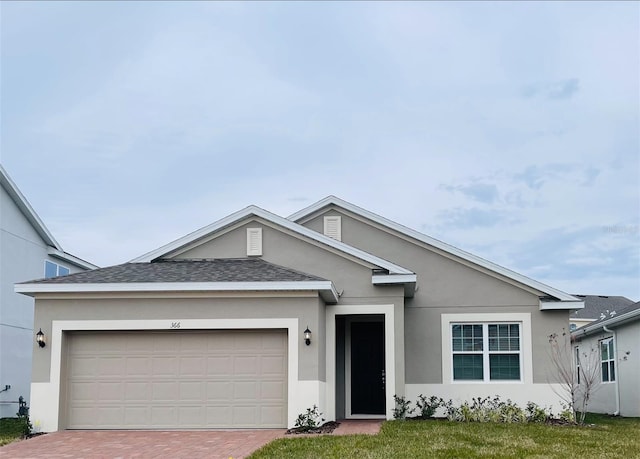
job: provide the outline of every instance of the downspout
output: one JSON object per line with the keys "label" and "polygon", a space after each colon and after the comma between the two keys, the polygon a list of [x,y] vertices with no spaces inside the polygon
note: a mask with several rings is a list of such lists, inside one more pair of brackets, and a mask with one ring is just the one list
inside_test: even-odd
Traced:
{"label": "downspout", "polygon": [[615,378],[615,389],[616,407],[616,411],[612,414],[615,416],[620,416],[620,403],[619,378],[619,372],[618,359],[617,357],[618,353],[617,336],[615,330],[608,329],[606,325],[603,325],[603,331],[608,333],[612,333],[613,340],[614,344],[614,357],[616,377]]}

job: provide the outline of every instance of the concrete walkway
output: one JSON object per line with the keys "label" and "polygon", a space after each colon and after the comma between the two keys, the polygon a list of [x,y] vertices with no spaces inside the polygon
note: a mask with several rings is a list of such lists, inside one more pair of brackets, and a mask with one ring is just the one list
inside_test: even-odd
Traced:
{"label": "concrete walkway", "polygon": [[[243,458],[275,439],[283,437],[286,431],[282,429],[259,430],[189,431],[60,431],[16,442],[0,447],[0,458],[12,459],[43,458],[59,459],[66,458],[177,458],[239,459]],[[373,435],[379,433],[382,420],[341,420],[338,428],[331,435],[369,434]]]}

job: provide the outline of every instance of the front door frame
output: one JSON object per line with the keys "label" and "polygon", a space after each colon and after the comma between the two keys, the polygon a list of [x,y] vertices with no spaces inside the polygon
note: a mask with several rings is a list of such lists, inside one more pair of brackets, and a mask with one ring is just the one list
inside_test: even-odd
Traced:
{"label": "front door frame", "polygon": [[326,409],[325,414],[328,420],[336,420],[336,316],[384,315],[385,351],[385,373],[386,377],[385,392],[386,419],[392,419],[392,411],[394,404],[393,397],[396,393],[396,372],[395,357],[396,353],[395,334],[395,316],[393,303],[382,305],[327,305],[326,310],[326,374],[327,378],[326,393]]}
{"label": "front door frame", "polygon": [[[371,322],[384,323],[384,317],[368,315],[363,315],[351,316],[351,315],[345,318],[345,346],[344,350],[345,354],[345,418],[350,419],[376,419],[385,418],[385,413],[375,414],[365,414],[353,413],[351,403],[351,397],[352,393],[351,388],[351,378],[352,374],[351,361],[351,324],[355,322]],[[386,375],[386,368],[385,370],[385,377]]]}

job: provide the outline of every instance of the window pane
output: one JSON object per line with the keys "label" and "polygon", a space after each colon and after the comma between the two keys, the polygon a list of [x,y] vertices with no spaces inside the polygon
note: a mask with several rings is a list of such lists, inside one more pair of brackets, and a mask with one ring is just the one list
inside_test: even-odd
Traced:
{"label": "window pane", "polygon": [[489,340],[489,349],[490,351],[494,351],[498,350],[498,338],[494,338],[490,337]]}
{"label": "window pane", "polygon": [[473,330],[472,326],[468,325],[463,325],[463,336],[465,337],[469,337],[469,338],[473,336]]}
{"label": "window pane", "polygon": [[61,276],[68,275],[70,271],[69,270],[68,268],[62,266],[58,266],[58,275]]}
{"label": "window pane", "polygon": [[608,364],[605,362],[603,362],[601,366],[602,368],[602,380],[603,382],[607,382],[609,381]]}
{"label": "window pane", "polygon": [[510,327],[510,336],[513,337],[519,337],[519,325],[517,324],[512,324],[508,327]]}
{"label": "window pane", "polygon": [[474,340],[474,351],[482,351],[483,349],[483,342],[482,338],[477,338],[475,339]]}
{"label": "window pane", "polygon": [[455,336],[452,340],[452,347],[453,351],[462,351],[463,349],[463,344],[462,338],[455,338]]}
{"label": "window pane", "polygon": [[601,342],[601,361],[608,360],[608,347],[606,342]]}
{"label": "window pane", "polygon": [[519,338],[510,338],[510,350],[513,351],[518,351],[520,350],[519,343]]}
{"label": "window pane", "polygon": [[613,359],[614,358],[613,339],[612,339],[608,341],[608,353],[609,359]]}
{"label": "window pane", "polygon": [[498,329],[497,325],[488,325],[488,329],[489,337],[494,337],[498,336]]}
{"label": "window pane", "polygon": [[509,331],[509,326],[507,325],[502,324],[498,326],[498,333],[500,337],[508,337]]}
{"label": "window pane", "polygon": [[482,337],[483,335],[482,325],[473,325],[473,333],[474,337]]}
{"label": "window pane", "polygon": [[615,363],[614,361],[610,361],[609,364],[609,371],[610,381],[615,381]]}
{"label": "window pane", "polygon": [[520,370],[519,355],[515,354],[492,354],[490,357],[490,380],[520,380]]}
{"label": "window pane", "polygon": [[452,335],[454,338],[457,337],[462,337],[462,326],[460,325],[453,325],[452,328]]}
{"label": "window pane", "polygon": [[454,380],[483,380],[483,356],[480,354],[457,354],[453,356],[453,364]]}
{"label": "window pane", "polygon": [[47,278],[56,277],[57,275],[57,268],[58,266],[56,264],[49,261],[45,261],[45,277]]}

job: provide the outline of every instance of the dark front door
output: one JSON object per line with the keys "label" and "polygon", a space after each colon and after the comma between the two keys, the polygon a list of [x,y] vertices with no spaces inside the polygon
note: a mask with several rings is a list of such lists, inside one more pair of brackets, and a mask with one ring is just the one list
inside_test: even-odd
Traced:
{"label": "dark front door", "polygon": [[384,337],[384,322],[351,322],[351,331],[351,414],[374,414],[385,415],[385,383],[384,364],[385,360]]}

